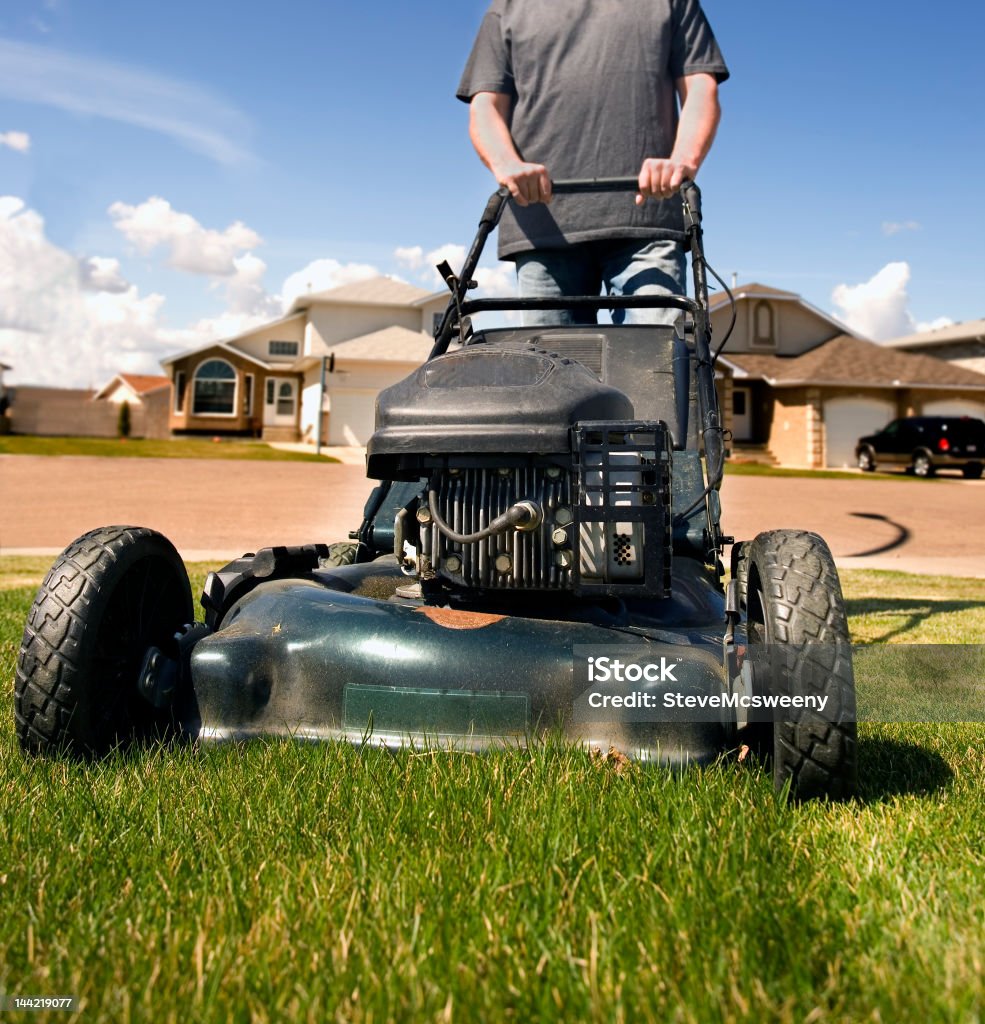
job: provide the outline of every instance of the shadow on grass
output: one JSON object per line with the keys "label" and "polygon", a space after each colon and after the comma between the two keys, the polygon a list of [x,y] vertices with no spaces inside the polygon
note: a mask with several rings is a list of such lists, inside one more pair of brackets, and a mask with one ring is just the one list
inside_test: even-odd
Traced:
{"label": "shadow on grass", "polygon": [[941,791],[951,783],[954,777],[953,772],[939,754],[916,745],[889,739],[860,739],[858,747],[858,798],[863,802],[877,802],[897,796],[926,796]]}
{"label": "shadow on grass", "polygon": [[867,637],[866,643],[884,643],[898,636],[902,636],[938,615],[965,612],[982,607],[983,602],[968,600],[937,600],[929,598],[867,598],[845,599],[845,606],[849,619],[870,615],[891,615],[900,619],[899,624],[893,626],[878,636]]}

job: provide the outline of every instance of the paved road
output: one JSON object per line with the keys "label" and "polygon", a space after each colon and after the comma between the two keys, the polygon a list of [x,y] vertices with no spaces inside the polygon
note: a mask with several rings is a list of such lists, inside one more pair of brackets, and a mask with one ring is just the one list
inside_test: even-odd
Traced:
{"label": "paved road", "polygon": [[[168,535],[187,559],[219,560],[267,545],[342,540],[359,521],[369,486],[360,466],[310,463],[68,457],[0,456],[0,552],[25,551],[57,552],[85,530],[111,522],[152,526]],[[724,528],[742,540],[766,528],[792,527],[811,529],[825,536],[841,566],[884,568],[985,578],[985,530],[980,519],[985,508],[985,482],[942,477],[932,481],[851,479],[847,480],[738,476],[728,478],[723,490]]]}

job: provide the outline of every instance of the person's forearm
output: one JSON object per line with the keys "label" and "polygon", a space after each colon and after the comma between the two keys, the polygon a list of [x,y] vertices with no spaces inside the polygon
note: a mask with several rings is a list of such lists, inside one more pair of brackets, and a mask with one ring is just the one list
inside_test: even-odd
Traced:
{"label": "person's forearm", "polygon": [[679,82],[682,104],[678,127],[671,157],[673,163],[692,168],[695,174],[707,156],[715,137],[721,114],[718,96],[717,80],[707,73],[683,77]]}
{"label": "person's forearm", "polygon": [[493,174],[499,184],[506,186],[517,203],[522,206],[538,202],[549,202],[551,198],[551,185],[549,173],[543,165],[524,161],[517,151],[510,130],[511,97],[500,93],[477,93],[472,99],[470,106],[470,138],[480,158]]}
{"label": "person's forearm", "polygon": [[509,97],[495,93],[480,93],[475,96],[470,105],[469,135],[475,150],[486,167],[500,180],[500,170],[510,164],[521,161],[513,142],[508,122],[509,110]]}

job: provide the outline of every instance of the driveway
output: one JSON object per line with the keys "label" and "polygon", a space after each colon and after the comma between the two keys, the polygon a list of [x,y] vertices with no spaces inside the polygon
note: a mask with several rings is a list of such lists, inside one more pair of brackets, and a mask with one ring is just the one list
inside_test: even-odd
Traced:
{"label": "driveway", "polygon": [[[342,540],[359,522],[369,487],[360,465],[304,463],[116,458],[0,456],[0,553],[32,551],[54,554],[87,529],[114,522],[151,526],[168,535],[187,559],[220,561],[268,545]],[[842,567],[896,568],[905,571],[985,578],[985,533],[980,522],[985,503],[985,482],[942,477],[931,481],[728,476],[723,489],[723,528],[738,539],[749,539],[764,529],[789,527],[813,530],[825,537]]]}

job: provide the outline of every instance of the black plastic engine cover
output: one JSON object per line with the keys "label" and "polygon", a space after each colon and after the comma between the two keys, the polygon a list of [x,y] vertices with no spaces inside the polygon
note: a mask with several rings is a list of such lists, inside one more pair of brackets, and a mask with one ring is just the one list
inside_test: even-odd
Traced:
{"label": "black plastic engine cover", "polygon": [[377,399],[376,430],[367,447],[367,474],[374,479],[415,479],[419,475],[415,456],[431,454],[483,454],[509,452],[545,454],[566,453],[570,450],[569,430],[577,421],[634,419],[633,403],[623,392],[603,383],[580,362],[523,342],[495,346],[473,345],[424,364],[404,380],[381,392]]}

